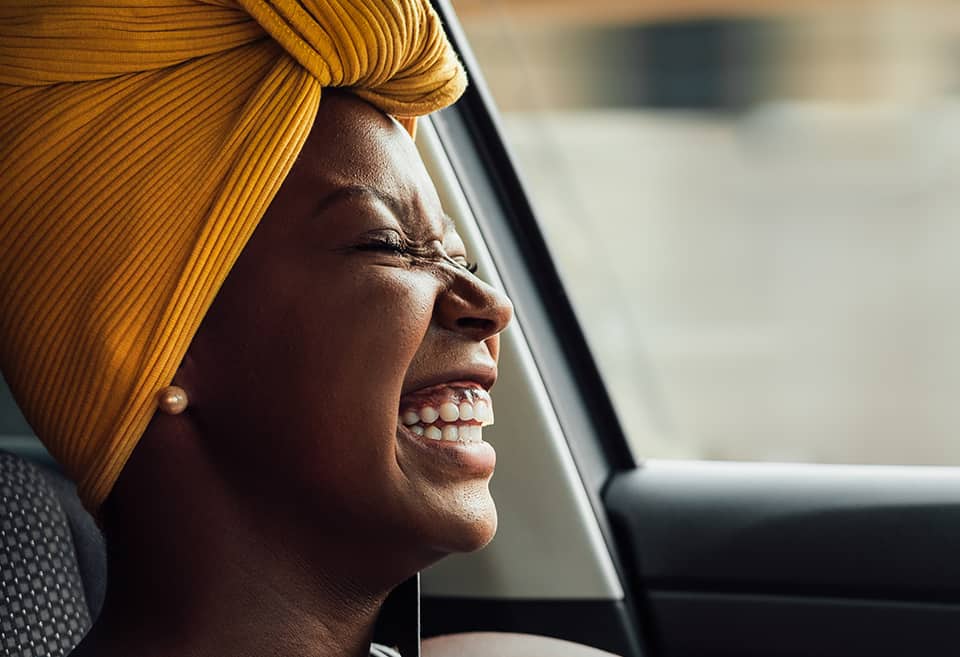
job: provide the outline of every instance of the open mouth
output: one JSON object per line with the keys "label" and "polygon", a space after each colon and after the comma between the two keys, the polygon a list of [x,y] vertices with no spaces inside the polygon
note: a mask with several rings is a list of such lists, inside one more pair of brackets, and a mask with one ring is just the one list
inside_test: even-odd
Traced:
{"label": "open mouth", "polygon": [[492,401],[487,391],[474,382],[457,382],[438,385],[409,393],[401,398],[398,419],[398,427],[426,441],[473,443],[482,443],[482,427],[492,425],[494,420]]}

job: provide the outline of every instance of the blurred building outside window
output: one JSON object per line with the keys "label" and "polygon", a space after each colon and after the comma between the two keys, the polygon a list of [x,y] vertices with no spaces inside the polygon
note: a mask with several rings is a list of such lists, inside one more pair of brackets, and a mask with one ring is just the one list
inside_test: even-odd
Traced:
{"label": "blurred building outside window", "polygon": [[928,0],[819,2],[687,0],[453,0],[501,115],[504,132],[630,442],[638,457],[839,463],[960,465],[960,197],[960,4]]}

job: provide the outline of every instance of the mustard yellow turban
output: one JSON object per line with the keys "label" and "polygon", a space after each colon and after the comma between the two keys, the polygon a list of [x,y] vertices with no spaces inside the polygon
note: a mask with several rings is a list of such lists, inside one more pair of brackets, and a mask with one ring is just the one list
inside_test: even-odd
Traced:
{"label": "mustard yellow turban", "polygon": [[157,391],[169,384],[213,298],[291,166],[311,128],[324,87],[346,87],[386,112],[402,118],[422,115],[452,103],[464,90],[465,76],[427,0],[0,0],[0,367],[32,427],[76,482],[85,505],[95,511],[106,497],[155,410]]}

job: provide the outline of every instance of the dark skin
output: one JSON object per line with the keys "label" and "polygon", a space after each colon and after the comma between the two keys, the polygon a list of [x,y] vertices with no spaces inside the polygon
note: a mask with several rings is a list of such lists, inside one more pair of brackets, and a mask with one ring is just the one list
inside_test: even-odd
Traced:
{"label": "dark skin", "polygon": [[[74,657],[160,657],[366,656],[377,614],[387,594],[400,582],[447,554],[478,549],[493,538],[497,513],[488,490],[492,460],[442,457],[397,431],[400,396],[437,383],[468,380],[488,390],[495,382],[500,333],[512,318],[508,298],[467,271],[463,244],[444,215],[435,190],[407,133],[389,117],[352,95],[327,92],[303,150],[223,286],[194,339],[174,381],[188,392],[191,404],[183,415],[155,415],[102,510],[109,550],[109,584],[103,612]],[[459,654],[442,646],[432,654]]]}

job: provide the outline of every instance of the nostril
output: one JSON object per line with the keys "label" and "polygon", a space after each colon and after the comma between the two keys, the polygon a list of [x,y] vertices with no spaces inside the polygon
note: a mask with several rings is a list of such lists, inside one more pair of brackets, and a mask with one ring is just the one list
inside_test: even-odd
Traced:
{"label": "nostril", "polygon": [[489,319],[473,317],[463,317],[456,320],[458,328],[475,332],[491,334],[496,331],[496,323]]}

